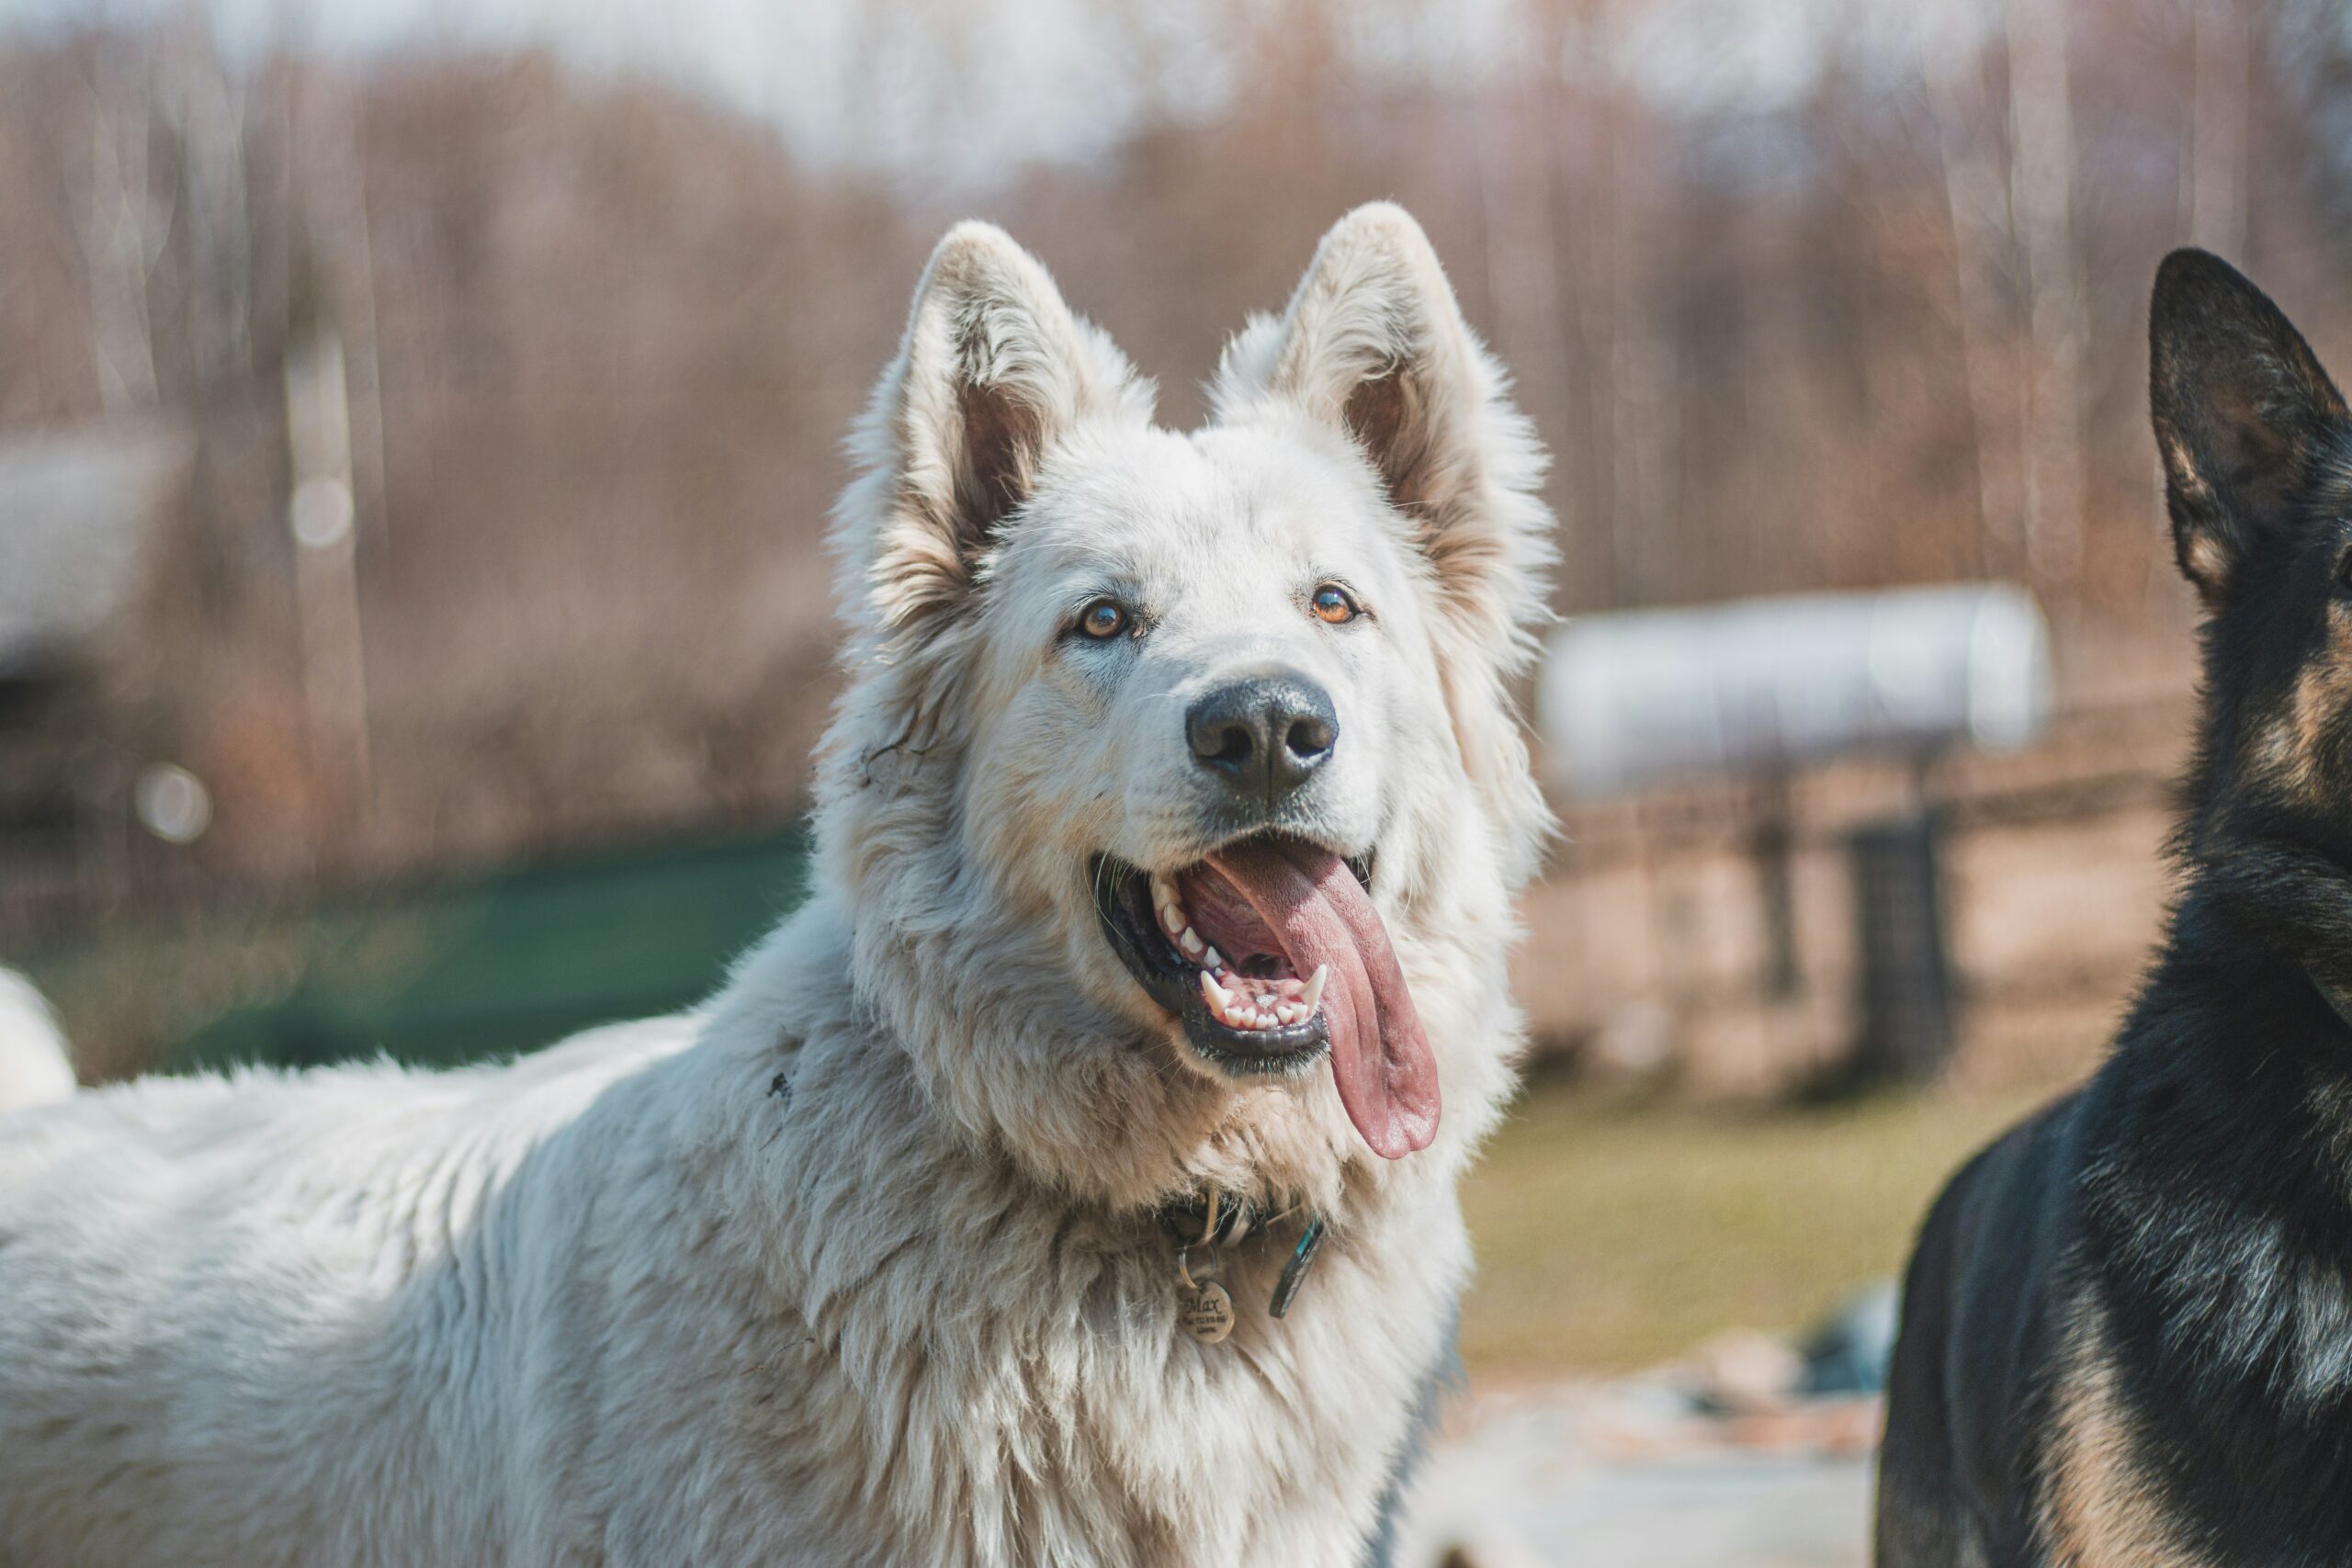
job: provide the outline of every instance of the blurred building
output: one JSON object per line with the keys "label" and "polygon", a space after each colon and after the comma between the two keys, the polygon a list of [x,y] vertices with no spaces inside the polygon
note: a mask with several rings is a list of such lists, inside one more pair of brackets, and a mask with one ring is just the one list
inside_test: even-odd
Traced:
{"label": "blurred building", "polygon": [[[133,853],[128,801],[136,794],[136,769],[110,740],[119,724],[110,678],[119,640],[140,635],[135,615],[160,540],[183,495],[190,450],[186,432],[167,425],[93,428],[0,441],[0,911],[15,927],[70,920],[93,908],[102,881],[127,873]],[[158,820],[176,831],[193,819],[165,804]]]}

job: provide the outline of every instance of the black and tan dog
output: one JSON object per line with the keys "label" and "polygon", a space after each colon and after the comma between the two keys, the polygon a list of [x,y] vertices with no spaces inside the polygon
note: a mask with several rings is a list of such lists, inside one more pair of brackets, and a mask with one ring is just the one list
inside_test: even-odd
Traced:
{"label": "black and tan dog", "polygon": [[1962,1170],[1931,1211],[1909,1272],[1879,1488],[1877,1553],[1883,1568],[2024,1564],[2162,1568],[2352,1564],[2352,416],[2308,345],[2270,300],[2221,260],[2184,250],[2159,269],[2152,311],[2152,404],[2178,559],[2204,602],[2204,714],[2177,845],[2186,884],[2153,970],[2108,1062],[2086,1087],[2007,1135]]}

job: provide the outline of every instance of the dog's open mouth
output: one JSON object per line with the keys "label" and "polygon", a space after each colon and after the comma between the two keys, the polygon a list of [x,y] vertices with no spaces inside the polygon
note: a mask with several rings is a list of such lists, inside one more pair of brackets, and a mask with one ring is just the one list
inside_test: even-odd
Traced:
{"label": "dog's open mouth", "polygon": [[1329,1048],[1340,1099],[1353,1124],[1374,1152],[1392,1159],[1427,1145],[1437,1130],[1440,1104],[1435,1064],[1389,940],[1369,896],[1369,866],[1286,835],[1257,834],[1226,846],[1191,865],[1159,874],[1100,855],[1088,867],[1099,916],[1113,947],[1151,998],[1179,1016],[1194,1050],[1230,1073],[1273,1073],[1302,1069]]}

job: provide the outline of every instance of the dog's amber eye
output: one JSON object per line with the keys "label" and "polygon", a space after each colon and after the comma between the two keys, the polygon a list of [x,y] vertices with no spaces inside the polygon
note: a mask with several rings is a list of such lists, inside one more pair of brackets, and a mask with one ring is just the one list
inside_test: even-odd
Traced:
{"label": "dog's amber eye", "polygon": [[1336,625],[1352,621],[1360,613],[1357,605],[1346,591],[1335,584],[1326,583],[1316,590],[1311,602],[1314,613],[1325,622]]}
{"label": "dog's amber eye", "polygon": [[1128,613],[1114,600],[1104,598],[1091,601],[1081,610],[1079,626],[1087,637],[1098,640],[1106,640],[1119,635],[1127,628],[1129,622]]}

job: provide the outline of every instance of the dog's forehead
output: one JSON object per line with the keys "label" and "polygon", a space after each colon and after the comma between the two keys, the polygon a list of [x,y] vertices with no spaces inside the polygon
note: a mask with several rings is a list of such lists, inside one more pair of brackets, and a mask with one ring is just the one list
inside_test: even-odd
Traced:
{"label": "dog's forehead", "polygon": [[1385,513],[1366,467],[1343,442],[1319,444],[1258,430],[1215,428],[1187,434],[1153,430],[1100,432],[1065,451],[1042,478],[1027,523],[1007,544],[1005,567],[1023,573],[1131,584],[1148,590],[1180,590],[1208,569],[1308,570],[1375,574],[1382,570]]}

